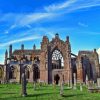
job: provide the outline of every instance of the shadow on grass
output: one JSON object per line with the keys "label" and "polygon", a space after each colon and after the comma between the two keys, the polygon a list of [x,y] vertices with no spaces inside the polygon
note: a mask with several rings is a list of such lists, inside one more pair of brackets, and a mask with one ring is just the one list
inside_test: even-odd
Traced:
{"label": "shadow on grass", "polygon": [[35,97],[47,95],[47,96],[51,94],[55,94],[53,93],[42,93],[38,94],[30,94],[26,96],[29,97]]}
{"label": "shadow on grass", "polygon": [[6,94],[4,95],[9,94],[7,95],[12,94],[18,94],[14,92],[3,92],[1,93],[0,94]]}
{"label": "shadow on grass", "polygon": [[[51,90],[49,91],[53,90],[51,91],[55,90],[59,90],[59,88],[54,88],[56,89],[52,88],[48,88],[50,89],[41,87],[40,88],[36,88],[35,91],[40,91],[40,90],[44,91],[47,90],[45,91]],[[34,91],[34,88],[33,89]]]}
{"label": "shadow on grass", "polygon": [[71,90],[73,89],[67,88],[63,89],[66,90]]}
{"label": "shadow on grass", "polygon": [[[21,95],[17,97],[17,96],[10,97],[4,98],[0,98],[0,100],[17,100],[22,99],[23,100],[23,98],[26,99],[31,97],[36,98],[40,98],[45,97],[43,96],[49,97],[53,94],[55,93],[41,93],[39,94],[29,94],[25,97],[21,96]],[[34,99],[33,98],[33,100],[34,100]]]}
{"label": "shadow on grass", "polygon": [[85,94],[73,94],[71,95],[62,95],[62,97],[71,97],[83,95]]}

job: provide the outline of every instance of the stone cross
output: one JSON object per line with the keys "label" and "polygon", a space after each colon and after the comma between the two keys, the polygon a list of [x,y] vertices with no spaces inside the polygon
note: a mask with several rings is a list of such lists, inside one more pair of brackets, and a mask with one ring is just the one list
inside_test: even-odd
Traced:
{"label": "stone cross", "polygon": [[26,87],[27,84],[26,77],[25,73],[22,73],[22,96],[25,96],[23,97],[27,96]]}

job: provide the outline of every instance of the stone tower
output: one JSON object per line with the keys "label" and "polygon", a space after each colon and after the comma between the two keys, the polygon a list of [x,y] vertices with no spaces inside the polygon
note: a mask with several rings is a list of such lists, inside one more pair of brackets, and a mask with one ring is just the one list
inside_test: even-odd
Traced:
{"label": "stone tower", "polygon": [[[72,80],[71,73],[71,46],[69,40],[69,39],[68,35],[66,41],[64,41],[59,38],[59,34],[58,33],[54,35],[56,36],[49,42],[48,38],[45,36],[43,38],[41,45],[41,57],[40,62],[41,60],[40,65],[41,66],[40,69],[41,67],[40,74],[40,80],[43,80],[49,83],[52,83],[53,81],[54,76],[52,76],[56,73],[60,74],[59,73],[59,72],[63,73],[64,80],[68,83],[72,83],[71,80]],[[58,52],[60,53],[59,57],[60,56],[62,55],[63,59],[63,68],[53,68],[53,62],[54,64],[54,61],[57,66],[57,62],[59,61],[59,59],[55,61],[52,57],[54,56],[52,55],[56,53]],[[58,54],[54,55],[57,56],[57,55]]]}
{"label": "stone tower", "polygon": [[36,50],[36,45],[34,43],[33,50]]}
{"label": "stone tower", "polygon": [[24,44],[21,45],[21,50],[24,50]]}
{"label": "stone tower", "polygon": [[12,45],[10,45],[9,48],[9,58],[11,58],[12,54]]}
{"label": "stone tower", "polygon": [[5,56],[5,62],[3,63],[7,64],[8,52],[6,49]]}

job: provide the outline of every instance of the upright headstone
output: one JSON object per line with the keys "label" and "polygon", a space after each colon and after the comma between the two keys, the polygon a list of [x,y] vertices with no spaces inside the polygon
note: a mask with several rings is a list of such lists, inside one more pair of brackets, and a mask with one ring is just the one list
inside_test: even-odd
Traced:
{"label": "upright headstone", "polygon": [[80,91],[82,91],[83,90],[82,85],[82,83],[80,83]]}
{"label": "upright headstone", "polygon": [[86,85],[88,86],[89,85],[88,82],[88,76],[86,74]]}
{"label": "upright headstone", "polygon": [[25,96],[23,97],[27,96],[26,87],[27,83],[26,78],[26,76],[24,72],[22,75],[22,96]]}
{"label": "upright headstone", "polygon": [[100,87],[100,78],[97,78],[97,85],[99,89]]}
{"label": "upright headstone", "polygon": [[74,73],[74,85],[73,89],[76,89],[76,73]]}
{"label": "upright headstone", "polygon": [[60,80],[60,95],[63,96],[64,84],[63,75],[61,75]]}
{"label": "upright headstone", "polygon": [[63,93],[63,82],[61,82],[60,89],[60,94],[62,97]]}
{"label": "upright headstone", "polygon": [[56,84],[55,79],[53,83],[54,89],[56,89]]}
{"label": "upright headstone", "polygon": [[89,81],[88,84],[88,89],[94,89],[93,82],[94,81]]}
{"label": "upright headstone", "polygon": [[36,81],[34,81],[34,90],[36,90]]}

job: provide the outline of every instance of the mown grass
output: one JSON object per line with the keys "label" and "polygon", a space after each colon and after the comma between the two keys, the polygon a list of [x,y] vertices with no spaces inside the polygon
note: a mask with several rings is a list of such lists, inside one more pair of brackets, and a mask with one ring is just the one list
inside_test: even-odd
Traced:
{"label": "mown grass", "polygon": [[43,85],[39,87],[38,85],[36,90],[33,89],[33,84],[28,84],[27,87],[27,95],[28,93],[27,97],[22,97],[21,94],[21,85],[19,84],[0,84],[0,100],[99,100],[100,98],[100,93],[89,93],[85,86],[83,87],[83,91],[80,91],[79,87],[78,86],[76,90],[70,89],[69,90],[67,86],[64,86],[64,95],[62,98],[59,93],[60,89],[60,87],[58,86],[55,87],[51,85]]}

